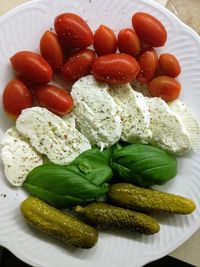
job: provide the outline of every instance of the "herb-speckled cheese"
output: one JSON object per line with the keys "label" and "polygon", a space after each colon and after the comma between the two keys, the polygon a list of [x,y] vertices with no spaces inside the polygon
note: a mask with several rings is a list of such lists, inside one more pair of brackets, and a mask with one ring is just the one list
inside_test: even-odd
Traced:
{"label": "herb-speckled cheese", "polygon": [[151,121],[150,127],[152,132],[152,138],[151,143],[162,148],[163,149],[171,152],[178,155],[182,155],[187,152],[191,149],[191,144],[190,139],[183,122],[179,118],[169,107],[161,98],[154,97],[152,98],[145,98],[149,106],[150,111]]}
{"label": "herb-speckled cheese", "polygon": [[183,123],[189,135],[189,137],[191,141],[191,148],[194,150],[198,149],[198,148],[200,145],[200,124],[198,120],[194,117],[188,109],[185,103],[178,99],[168,103],[170,108],[180,119]]}
{"label": "herb-speckled cheese", "polygon": [[1,157],[4,165],[4,169],[7,180],[14,186],[21,186],[25,180],[29,172],[34,168],[38,166],[43,164],[43,160],[41,155],[33,148],[26,138],[24,138],[14,127],[7,130],[1,142]]}
{"label": "herb-speckled cheese", "polygon": [[142,93],[143,96],[151,97],[151,95],[149,91],[148,86],[145,82],[145,84],[141,84],[139,81],[135,80],[130,83],[132,84],[130,84],[134,91],[136,91],[140,93]]}
{"label": "herb-speckled cheese", "polygon": [[74,115],[72,113],[68,113],[63,116],[62,117],[62,118],[69,127],[76,128],[76,120],[74,119],[76,119]]}
{"label": "herb-speckled cheese", "polygon": [[133,90],[129,83],[122,85],[115,85],[110,87],[110,93],[119,107],[120,107],[120,113],[122,124],[122,131],[121,140],[131,143],[139,142],[142,143],[148,143],[152,135],[150,128],[150,115],[148,106],[143,95]]}
{"label": "herb-speckled cheese", "polygon": [[76,129],[73,121],[67,123],[61,118],[44,108],[36,107],[32,107],[34,108],[25,109],[22,113],[18,118],[16,122],[16,127],[18,131],[30,140],[30,142],[35,149],[42,154],[45,154],[52,162],[63,165],[67,164],[74,160],[78,155],[87,150],[91,148],[89,141]]}
{"label": "herb-speckled cheese", "polygon": [[97,82],[92,75],[89,75],[80,79],[73,85],[71,93],[74,101],[74,105],[73,114],[75,114],[76,118],[77,125],[80,130],[88,139],[92,145],[96,145],[102,149],[110,146],[118,142],[120,138],[122,129],[120,116],[119,115],[119,109],[113,98],[110,95],[108,91],[109,89],[108,85],[104,83]]}

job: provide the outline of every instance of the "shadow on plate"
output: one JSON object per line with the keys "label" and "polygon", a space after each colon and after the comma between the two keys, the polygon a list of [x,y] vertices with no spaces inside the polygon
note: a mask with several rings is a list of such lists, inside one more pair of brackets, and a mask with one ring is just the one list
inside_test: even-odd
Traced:
{"label": "shadow on plate", "polygon": [[187,216],[191,216],[189,215],[184,215],[163,213],[153,213],[148,215],[152,216],[151,215],[160,223],[158,224],[166,225],[170,227],[184,227],[184,226],[187,221]]}
{"label": "shadow on plate", "polygon": [[97,245],[92,248],[88,249],[84,249],[71,246],[54,237],[36,229],[35,229],[31,226],[27,225],[29,232],[32,232],[32,235],[36,238],[41,240],[49,244],[51,244],[56,248],[54,249],[58,249],[61,251],[66,254],[68,254],[71,256],[73,256],[80,259],[84,259],[90,256],[91,253],[94,253],[95,248],[96,250]]}

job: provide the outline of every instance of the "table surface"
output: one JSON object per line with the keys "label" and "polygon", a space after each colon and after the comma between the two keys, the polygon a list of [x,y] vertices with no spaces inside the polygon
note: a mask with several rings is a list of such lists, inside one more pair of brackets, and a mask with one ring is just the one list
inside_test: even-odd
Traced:
{"label": "table surface", "polygon": [[[182,20],[190,26],[200,34],[200,20],[199,16],[200,12],[200,0],[155,0],[165,6],[174,13]],[[200,228],[196,233],[181,246],[171,253],[170,255],[176,258],[191,264],[195,266],[200,267]],[[28,2],[28,0],[0,0],[0,16],[4,14],[9,10],[22,3]]]}

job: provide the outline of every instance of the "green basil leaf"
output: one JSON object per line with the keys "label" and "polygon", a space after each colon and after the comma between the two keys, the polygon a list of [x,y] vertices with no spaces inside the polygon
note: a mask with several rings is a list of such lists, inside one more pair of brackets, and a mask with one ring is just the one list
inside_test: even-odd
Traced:
{"label": "green basil leaf", "polygon": [[107,181],[111,179],[113,174],[111,167],[109,166],[110,158],[110,154],[102,152],[97,148],[95,148],[84,152],[66,167],[51,163],[47,163],[32,170],[29,174],[24,184],[24,188],[31,194],[38,197],[51,205],[61,208],[65,208],[74,205],[96,200],[101,197],[104,196],[108,189]]}
{"label": "green basil leaf", "polygon": [[91,165],[89,161],[86,159],[82,159],[81,161],[80,159],[79,165],[78,165],[80,170],[85,174],[91,173],[92,171]]}
{"label": "green basil leaf", "polygon": [[38,197],[43,200],[50,204],[60,208],[65,208],[74,205],[80,204],[89,201],[93,201],[103,196],[107,191],[107,183],[100,186],[96,184],[89,180],[86,176],[82,174],[76,166],[62,166],[50,163],[35,168],[30,172],[24,184],[24,188],[31,194]]}
{"label": "green basil leaf", "polygon": [[95,166],[99,164],[109,164],[109,163],[111,159],[110,153],[110,149],[102,151],[101,152],[99,148],[92,148],[82,153],[73,161],[68,165],[71,165],[77,162],[78,162],[83,159],[93,160],[92,161],[93,165]]}
{"label": "green basil leaf", "polygon": [[107,163],[110,164],[114,153],[115,151],[122,148],[122,145],[118,143],[106,149],[101,152],[102,153],[104,154],[104,157],[107,157]]}
{"label": "green basil leaf", "polygon": [[99,148],[94,148],[84,152],[79,156],[72,162],[71,162],[69,166],[75,166],[80,169],[78,170],[82,173],[91,181],[98,185],[101,185],[108,181],[112,178],[113,174],[111,167],[109,166],[111,158],[110,159],[111,155],[110,149],[101,152]]}
{"label": "green basil leaf", "polygon": [[177,173],[177,162],[175,158],[166,152],[158,148],[148,145],[139,144],[135,144],[124,147],[120,150],[116,150],[113,156],[112,163],[112,167],[114,171],[124,179],[141,186],[149,187],[155,184],[162,184],[174,177]]}
{"label": "green basil leaf", "polygon": [[45,156],[43,158],[43,164],[47,164],[52,162],[47,158],[49,157]]}
{"label": "green basil leaf", "polygon": [[83,199],[77,198],[64,195],[57,194],[48,190],[45,189],[38,186],[33,185],[29,183],[24,183],[24,188],[32,195],[41,199],[52,206],[59,208],[66,208],[70,206],[78,205],[85,202],[84,201]]}

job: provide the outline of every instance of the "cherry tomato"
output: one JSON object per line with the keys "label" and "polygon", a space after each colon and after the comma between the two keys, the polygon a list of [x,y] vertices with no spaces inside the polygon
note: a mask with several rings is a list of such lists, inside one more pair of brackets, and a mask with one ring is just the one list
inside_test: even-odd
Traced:
{"label": "cherry tomato", "polygon": [[58,72],[63,64],[64,62],[64,57],[62,49],[57,36],[56,34],[50,31],[46,31],[43,35],[40,41],[40,47],[41,55],[48,61],[52,68],[54,72]]}
{"label": "cherry tomato", "polygon": [[49,82],[52,78],[52,69],[48,62],[42,57],[39,55],[33,52],[29,51],[20,51],[22,52],[18,52],[11,57],[10,60],[13,68],[16,72],[19,77],[23,80],[34,84],[45,84]]}
{"label": "cherry tomato", "polygon": [[17,118],[21,113],[23,109],[30,108],[32,105],[32,96],[31,92],[23,82],[18,79],[12,79],[6,86],[4,90],[2,98],[3,98],[3,106],[6,113],[13,118]]}
{"label": "cherry tomato", "polygon": [[74,54],[67,60],[62,69],[62,74],[64,78],[65,79],[69,81],[75,81],[79,79],[81,77],[86,75],[90,73],[95,57],[95,53],[93,50],[85,49],[86,50],[81,50],[81,51],[75,54]]}
{"label": "cherry tomato", "polygon": [[152,96],[157,97],[161,97],[163,100],[168,101],[172,101],[176,99],[179,95],[181,90],[181,86],[179,82],[173,78],[166,76],[159,76],[151,81],[149,84],[149,90]]}
{"label": "cherry tomato", "polygon": [[56,17],[54,22],[55,30],[60,40],[67,46],[73,48],[78,48],[82,49],[87,47],[91,45],[93,42],[93,34],[87,23],[79,16],[75,14],[71,13],[65,13]]}
{"label": "cherry tomato", "polygon": [[107,55],[101,56],[95,59],[92,69],[94,75],[97,80],[111,84],[122,84],[127,83],[132,81],[136,78],[140,71],[140,67],[138,63],[132,56],[125,54],[110,54],[112,55]]}
{"label": "cherry tomato", "polygon": [[151,81],[158,67],[158,57],[154,49],[152,48],[146,48],[140,55],[138,61],[140,65],[141,69],[140,74],[139,74],[137,79],[142,83],[145,83]]}
{"label": "cherry tomato", "polygon": [[38,87],[34,89],[34,93],[38,102],[40,106],[44,107],[53,112],[59,115],[63,115],[71,111],[73,107],[73,100],[70,94],[66,91],[53,85],[45,85],[43,86],[38,86]]}
{"label": "cherry tomato", "polygon": [[165,28],[161,22],[157,19],[151,15],[146,13],[140,12],[137,13],[132,16],[132,25],[140,39],[152,47],[157,47],[164,46],[165,43],[167,38],[167,33]]}
{"label": "cherry tomato", "polygon": [[126,28],[122,30],[121,30],[118,35],[118,47],[121,53],[125,53],[135,57],[136,56],[140,53],[141,47],[140,41],[136,33],[132,29]]}
{"label": "cherry tomato", "polygon": [[63,62],[65,62],[72,56],[77,53],[81,51],[80,49],[74,49],[68,48],[67,50],[66,48],[65,55],[65,61]]}
{"label": "cherry tomato", "polygon": [[98,56],[102,55],[111,54],[115,53],[117,49],[117,40],[113,30],[104,25],[101,25],[96,31],[94,35],[94,49]]}
{"label": "cherry tomato", "polygon": [[163,70],[159,67],[159,64],[158,67],[154,75],[154,78],[160,76],[165,76],[166,75]]}
{"label": "cherry tomato", "polygon": [[161,55],[160,54],[159,61],[159,65],[160,67],[164,72],[167,75],[174,78],[178,76],[181,72],[181,68],[179,63],[177,59],[174,55],[166,53]]}

